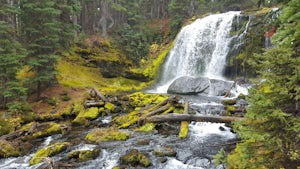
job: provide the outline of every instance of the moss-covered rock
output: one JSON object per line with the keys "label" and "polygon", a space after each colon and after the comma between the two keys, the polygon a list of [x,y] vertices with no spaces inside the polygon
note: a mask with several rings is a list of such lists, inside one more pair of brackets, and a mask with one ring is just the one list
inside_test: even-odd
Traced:
{"label": "moss-covered rock", "polygon": [[104,107],[110,111],[111,112],[113,112],[115,109],[115,105],[111,103],[107,102],[108,103],[105,103]]}
{"label": "moss-covered rock", "polygon": [[38,163],[42,162],[45,157],[50,157],[60,153],[61,152],[65,150],[70,146],[71,146],[71,143],[67,142],[57,142],[57,143],[50,145],[41,149],[37,151],[31,159],[30,161],[30,165],[34,165]]}
{"label": "moss-covered rock", "polygon": [[168,156],[170,157],[174,157],[178,154],[177,153],[172,147],[169,146],[163,147],[158,146],[160,147],[156,147],[153,151],[153,154],[160,157]]}
{"label": "moss-covered rock", "polygon": [[[40,124],[38,128],[39,131],[32,134],[33,137],[35,138],[39,138],[48,136],[56,134],[61,134],[62,132],[62,125],[57,123],[51,122],[48,123]],[[41,129],[43,130],[40,130]]]}
{"label": "moss-covered rock", "polygon": [[148,132],[150,132],[154,130],[155,128],[155,124],[153,123],[147,123],[137,129],[137,131]]}
{"label": "moss-covered rock", "polygon": [[237,100],[236,102],[236,99],[225,99],[220,102],[224,105],[232,105],[236,104]]}
{"label": "moss-covered rock", "polygon": [[135,149],[132,150],[126,154],[120,157],[121,163],[124,164],[134,166],[140,165],[144,167],[149,167],[151,165],[151,161],[150,160],[147,156]]}
{"label": "moss-covered rock", "polygon": [[100,114],[100,112],[98,108],[96,107],[92,107],[86,110],[81,110],[80,112],[72,122],[73,124],[78,125],[86,125],[88,124],[88,120],[93,120],[97,118]]}
{"label": "moss-covered rock", "polygon": [[144,107],[151,104],[156,104],[166,99],[167,99],[167,97],[166,95],[154,94],[148,94],[141,92],[137,92],[130,95],[129,96],[129,104],[134,107]]}
{"label": "moss-covered rock", "polygon": [[99,149],[94,149],[96,150],[82,150],[74,151],[70,152],[67,156],[68,159],[76,159],[82,162],[88,161],[94,159],[98,156],[100,151]]}
{"label": "moss-covered rock", "polygon": [[122,141],[127,140],[130,136],[131,135],[127,132],[124,132],[120,131],[117,129],[113,128],[103,129],[98,128],[93,130],[90,133],[89,132],[85,138],[87,141],[94,143],[98,143],[98,144],[104,141],[111,141],[113,140],[118,141]]}
{"label": "moss-covered rock", "polygon": [[236,106],[228,105],[226,107],[226,114],[229,115],[234,114],[236,111],[237,107]]}
{"label": "moss-covered rock", "polygon": [[20,155],[21,155],[21,153],[15,146],[8,142],[4,140],[0,140],[0,158],[15,157],[16,157]]}

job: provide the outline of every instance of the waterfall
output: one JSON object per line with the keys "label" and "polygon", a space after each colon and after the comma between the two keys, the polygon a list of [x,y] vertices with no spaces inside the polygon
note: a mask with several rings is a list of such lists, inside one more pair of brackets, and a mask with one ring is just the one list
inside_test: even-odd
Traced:
{"label": "waterfall", "polygon": [[191,76],[195,77],[199,76],[203,76],[216,79],[224,79],[222,75],[226,62],[226,57],[229,51],[232,38],[230,35],[233,19],[241,13],[239,12],[227,12],[227,13],[211,15],[201,19],[198,19],[191,24],[184,27],[177,36],[174,47],[170,52],[162,68],[162,74],[155,91],[159,93],[165,93],[169,85],[177,78],[183,76]]}

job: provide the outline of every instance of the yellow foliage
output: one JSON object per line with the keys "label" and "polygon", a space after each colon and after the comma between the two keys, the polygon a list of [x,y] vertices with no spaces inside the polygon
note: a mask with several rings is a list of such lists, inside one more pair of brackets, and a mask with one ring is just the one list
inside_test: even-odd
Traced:
{"label": "yellow foliage", "polygon": [[21,80],[34,77],[36,76],[36,72],[34,72],[30,66],[26,65],[24,66],[23,67],[23,68],[18,71],[16,77],[18,80]]}

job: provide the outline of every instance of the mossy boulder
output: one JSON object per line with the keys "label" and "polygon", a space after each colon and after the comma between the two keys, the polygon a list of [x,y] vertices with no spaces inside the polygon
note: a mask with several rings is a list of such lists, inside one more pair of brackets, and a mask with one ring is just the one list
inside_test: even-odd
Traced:
{"label": "mossy boulder", "polygon": [[156,156],[163,157],[167,156],[171,157],[175,157],[177,154],[177,153],[172,147],[168,146],[163,147],[159,146],[157,147],[153,150],[153,154]]}
{"label": "mossy boulder", "polygon": [[[48,136],[56,134],[61,134],[62,132],[62,125],[57,123],[51,122],[47,123],[41,124],[40,125],[38,124],[37,126],[39,131],[32,134],[33,137],[35,138],[39,138]],[[41,129],[43,130],[40,130]]]}
{"label": "mossy boulder", "polygon": [[169,97],[165,95],[155,94],[148,94],[141,92],[137,92],[130,95],[129,96],[129,104],[134,107],[144,107],[151,104],[156,104],[168,98]]}
{"label": "mossy boulder", "polygon": [[30,165],[34,165],[38,163],[42,162],[45,157],[50,157],[60,153],[61,152],[65,150],[70,146],[71,146],[71,143],[67,142],[57,142],[57,143],[50,145],[41,149],[37,151],[31,159],[30,161]]}
{"label": "mossy boulder", "polygon": [[21,153],[13,144],[9,142],[4,140],[0,140],[0,158],[15,157],[20,156],[21,154]]}
{"label": "mossy boulder", "polygon": [[151,164],[151,162],[149,158],[144,154],[139,152],[138,150],[134,149],[132,150],[126,154],[120,157],[121,163],[122,164],[124,164],[134,166],[140,165],[144,167],[149,167]]}
{"label": "mossy boulder", "polygon": [[236,102],[236,99],[225,99],[220,102],[224,105],[232,105],[236,104],[237,100]]}
{"label": "mossy boulder", "polygon": [[234,114],[236,111],[237,107],[232,105],[227,105],[226,108],[226,114],[229,115]]}
{"label": "mossy boulder", "polygon": [[82,162],[88,161],[94,159],[98,156],[100,151],[99,149],[94,149],[96,150],[83,150],[73,151],[69,153],[67,157],[69,158],[67,159],[76,159]]}
{"label": "mossy boulder", "polygon": [[79,125],[86,125],[88,124],[88,120],[93,120],[95,119],[100,115],[101,111],[96,107],[92,107],[86,110],[81,110],[80,112],[72,122],[72,123],[76,125],[76,124]]}
{"label": "mossy boulder", "polygon": [[104,141],[122,141],[126,140],[130,137],[130,133],[121,131],[117,130],[119,129],[112,128],[104,129],[96,128],[86,135],[85,139],[90,142],[99,144],[100,143]]}

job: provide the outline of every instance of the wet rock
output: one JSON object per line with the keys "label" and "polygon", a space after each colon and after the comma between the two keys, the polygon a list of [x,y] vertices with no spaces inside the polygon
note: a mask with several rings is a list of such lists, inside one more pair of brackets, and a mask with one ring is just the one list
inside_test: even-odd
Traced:
{"label": "wet rock", "polygon": [[93,130],[88,134],[87,135],[85,139],[90,142],[95,143],[100,143],[104,141],[113,141],[111,140],[120,141],[127,140],[130,136],[131,135],[127,132],[123,132],[113,128],[105,129],[104,129],[97,128]]}
{"label": "wet rock", "polygon": [[198,77],[196,78],[188,76],[182,76],[174,81],[169,87],[167,92],[169,93],[178,94],[197,94],[205,92],[209,87],[210,83],[208,78],[204,77]]}
{"label": "wet rock", "polygon": [[170,157],[174,157],[178,154],[177,153],[172,147],[168,146],[163,147],[159,146],[157,147],[153,150],[153,154],[160,157],[164,157],[166,156]]}
{"label": "wet rock", "polygon": [[13,144],[9,142],[4,140],[0,140],[0,158],[15,157],[19,156],[21,153]]}
{"label": "wet rock", "polygon": [[73,151],[68,154],[67,158],[70,159],[75,159],[82,162],[87,161],[94,159],[98,156],[100,151],[99,149],[94,149],[96,150],[83,150]]}
{"label": "wet rock", "polygon": [[58,142],[57,143],[50,145],[41,149],[37,151],[33,157],[32,157],[30,161],[30,165],[34,165],[39,163],[43,161],[45,158],[53,156],[57,154],[58,154],[66,149],[70,146],[71,146],[71,143],[67,142],[61,142],[63,143]]}
{"label": "wet rock", "polygon": [[221,131],[226,131],[226,129],[224,127],[220,126],[219,129]]}
{"label": "wet rock", "polygon": [[174,81],[170,86],[168,89],[168,93],[178,94],[189,95],[204,94],[208,94],[216,96],[222,96],[226,94],[231,88],[234,82],[215,79],[211,79],[204,77],[198,77],[182,76]]}
{"label": "wet rock", "polygon": [[234,82],[230,81],[226,81],[215,79],[210,79],[210,83],[209,94],[211,95],[218,96],[222,96],[226,95],[226,94],[231,88]]}
{"label": "wet rock", "polygon": [[237,100],[236,102],[236,99],[224,99],[226,100],[222,100],[221,103],[224,105],[232,105],[236,104]]}
{"label": "wet rock", "polygon": [[151,162],[149,158],[144,154],[139,152],[138,150],[134,149],[132,150],[126,154],[120,157],[121,163],[124,164],[134,166],[140,165],[145,167],[149,167],[151,164]]}

